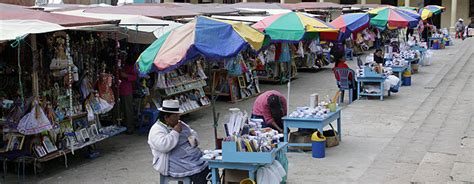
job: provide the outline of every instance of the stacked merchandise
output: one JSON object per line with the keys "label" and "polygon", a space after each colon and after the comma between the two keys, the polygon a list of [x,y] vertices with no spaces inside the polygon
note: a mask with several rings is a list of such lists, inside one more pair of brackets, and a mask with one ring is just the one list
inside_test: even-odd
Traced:
{"label": "stacked merchandise", "polygon": [[[5,64],[7,69],[4,78],[13,81],[20,81],[14,85],[6,84],[5,88],[0,88],[0,98],[2,102],[2,118],[4,137],[3,151],[32,155],[40,161],[45,161],[94,143],[108,137],[104,132],[114,129],[116,133],[125,130],[121,126],[102,127],[98,115],[107,113],[115,106],[114,88],[118,82],[111,73],[115,73],[115,68],[117,61],[116,52],[110,51],[107,44],[111,44],[115,49],[116,42],[108,40],[105,33],[73,32],[56,32],[49,34],[34,35],[39,43],[32,46],[38,46],[37,53],[33,53],[24,47],[18,49],[19,58],[9,57],[7,53],[15,53],[17,49],[0,51],[2,58],[1,66]],[[18,60],[33,60],[33,66],[7,62],[3,63],[2,59],[23,62]],[[33,73],[33,78],[20,75]],[[12,70],[8,69],[10,64]]]}
{"label": "stacked merchandise", "polygon": [[[233,58],[225,59],[224,62],[215,63],[207,65],[207,67],[211,67],[212,73],[212,78],[214,85],[213,87],[215,91],[217,96],[229,97],[231,102],[235,102],[243,100],[260,94],[259,82],[255,68],[258,67],[258,58],[244,52],[239,54]],[[205,92],[210,95],[211,90],[209,85]]]}
{"label": "stacked merchandise", "polygon": [[198,60],[182,66],[177,69],[167,73],[157,73],[156,75],[154,88],[159,96],[156,96],[157,101],[156,104],[160,104],[164,100],[172,99],[180,101],[180,109],[187,113],[206,107],[210,105],[210,101],[208,97],[204,93],[203,87],[207,85],[206,81],[207,77],[204,72],[202,66],[202,61]]}
{"label": "stacked merchandise", "polygon": [[322,44],[317,40],[312,40],[310,41],[303,41],[299,42],[298,47],[297,56],[295,62],[298,69],[318,69],[329,64],[331,61],[330,55],[329,54],[331,49],[330,48],[327,44]]}
{"label": "stacked merchandise", "polygon": [[[257,61],[258,61],[256,69],[257,75],[260,81],[267,82],[280,82],[282,83],[287,81],[289,77],[294,78],[296,75],[296,64],[293,56],[296,56],[296,48],[293,44],[285,43],[275,43],[277,44],[272,44],[263,52],[258,56]],[[304,50],[299,52],[304,54]],[[291,68],[291,74],[290,71],[290,66]]]}

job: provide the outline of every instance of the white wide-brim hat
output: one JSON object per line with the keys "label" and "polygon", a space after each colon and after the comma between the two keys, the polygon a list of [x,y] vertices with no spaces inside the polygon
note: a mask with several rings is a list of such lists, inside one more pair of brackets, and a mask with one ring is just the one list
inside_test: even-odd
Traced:
{"label": "white wide-brim hat", "polygon": [[463,19],[461,18],[457,20],[463,22]]}
{"label": "white wide-brim hat", "polygon": [[180,109],[179,101],[177,100],[164,100],[163,103],[162,107],[158,109],[160,111],[169,113],[173,113],[180,114],[184,112]]}

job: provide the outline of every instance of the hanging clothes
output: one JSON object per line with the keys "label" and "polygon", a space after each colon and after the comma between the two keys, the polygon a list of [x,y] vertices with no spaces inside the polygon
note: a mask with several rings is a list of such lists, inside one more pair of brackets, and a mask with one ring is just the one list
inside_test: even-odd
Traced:
{"label": "hanging clothes", "polygon": [[288,43],[282,43],[281,46],[281,52],[280,56],[278,60],[280,62],[289,62],[291,61],[291,57],[290,48]]}

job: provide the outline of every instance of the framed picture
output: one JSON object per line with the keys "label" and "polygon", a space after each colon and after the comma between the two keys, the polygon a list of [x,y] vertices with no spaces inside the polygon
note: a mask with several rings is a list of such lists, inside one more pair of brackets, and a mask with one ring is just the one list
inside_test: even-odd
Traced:
{"label": "framed picture", "polygon": [[47,153],[51,153],[52,152],[57,151],[57,148],[53,143],[48,136],[43,136],[43,142],[42,140],[45,150],[46,148]]}
{"label": "framed picture", "polygon": [[76,131],[78,132],[75,132],[76,140],[81,143],[84,142],[85,142],[84,136],[83,138],[81,131],[80,133],[80,131]]}
{"label": "framed picture", "polygon": [[6,151],[21,150],[22,148],[25,137],[24,135],[18,134],[10,134],[8,143]]}
{"label": "framed picture", "polygon": [[46,155],[47,153],[44,148],[44,147],[40,145],[36,145],[35,144],[34,149],[38,157],[42,157]]}
{"label": "framed picture", "polygon": [[240,88],[244,89],[245,87],[246,89],[246,84],[245,80],[243,76],[238,76],[238,81]]}
{"label": "framed picture", "polygon": [[74,134],[72,133],[68,133],[67,135],[66,133],[67,140],[66,138],[67,143],[66,143],[68,147],[72,147],[78,143],[78,141],[75,136],[75,132]]}
{"label": "framed picture", "polygon": [[83,142],[88,142],[90,139],[87,129],[88,128],[84,128],[80,130],[81,135],[82,133]]}
{"label": "framed picture", "polygon": [[88,129],[89,130],[88,133],[89,131],[89,136],[93,137],[97,137],[99,135],[98,131],[97,126],[96,124],[92,124]]}

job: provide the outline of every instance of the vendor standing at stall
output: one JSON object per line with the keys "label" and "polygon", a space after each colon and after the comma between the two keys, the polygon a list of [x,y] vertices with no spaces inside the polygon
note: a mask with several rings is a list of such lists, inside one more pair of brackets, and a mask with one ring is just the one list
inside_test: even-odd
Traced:
{"label": "vendor standing at stall", "polygon": [[162,175],[174,177],[190,177],[190,178],[194,184],[207,184],[207,176],[210,171],[207,162],[200,160],[203,154],[198,147],[198,142],[197,133],[186,124],[180,120],[180,114],[184,112],[180,109],[179,100],[164,100],[161,108],[159,108],[160,114],[159,112],[158,120],[152,127],[148,136],[148,143],[151,149],[153,156],[153,167]]}
{"label": "vendor standing at stall", "polygon": [[119,98],[120,96],[120,108],[122,112],[124,118],[124,122],[127,128],[127,134],[133,134],[135,127],[135,122],[133,110],[133,82],[137,79],[137,75],[136,71],[134,67],[135,59],[134,61],[131,57],[127,57],[125,53],[122,57],[125,61],[124,66],[121,68],[120,73]]}
{"label": "vendor standing at stall", "polygon": [[252,114],[252,118],[257,118],[265,120],[262,124],[263,127],[271,127],[279,132],[283,132],[283,126],[282,117],[286,116],[287,112],[287,102],[285,97],[279,92],[275,90],[270,90],[263,93],[257,97],[253,107]]}

